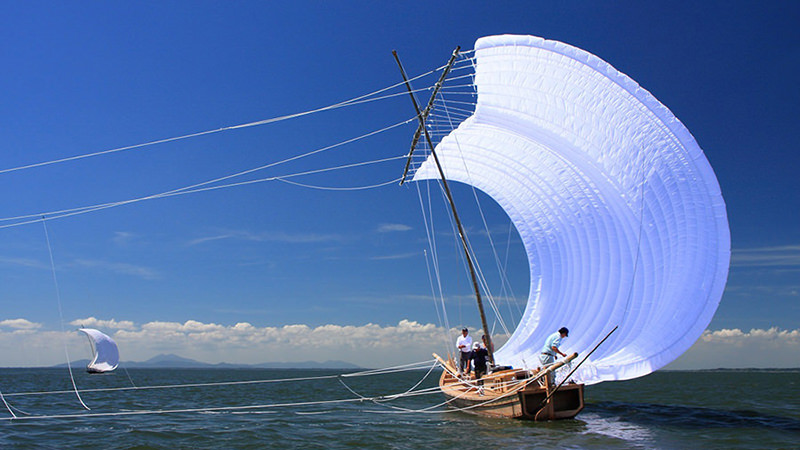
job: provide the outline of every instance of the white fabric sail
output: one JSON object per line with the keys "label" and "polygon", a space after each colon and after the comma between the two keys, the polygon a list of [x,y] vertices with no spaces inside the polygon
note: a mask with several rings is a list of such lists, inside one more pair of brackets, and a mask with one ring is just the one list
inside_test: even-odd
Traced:
{"label": "white fabric sail", "polygon": [[99,373],[113,371],[118,366],[119,358],[119,354],[117,345],[114,340],[105,334],[95,329],[87,328],[80,328],[78,331],[85,333],[89,340],[94,358],[87,366],[87,371]]}
{"label": "white fabric sail", "polygon": [[[474,112],[435,147],[447,179],[469,184],[489,195],[505,210],[521,236],[530,265],[530,292],[524,316],[506,344],[496,351],[496,362],[517,367],[535,367],[545,338],[564,325],[571,331],[561,350],[586,352],[616,325],[620,326],[577,373],[586,384],[645,375],[669,363],[688,349],[702,334],[716,310],[726,282],[730,258],[730,238],[725,205],[715,176],[699,145],[681,122],[646,90],[596,56],[563,43],[530,36],[503,35],[480,38],[475,45],[477,104]],[[414,181],[440,177],[430,156],[415,172]]]}

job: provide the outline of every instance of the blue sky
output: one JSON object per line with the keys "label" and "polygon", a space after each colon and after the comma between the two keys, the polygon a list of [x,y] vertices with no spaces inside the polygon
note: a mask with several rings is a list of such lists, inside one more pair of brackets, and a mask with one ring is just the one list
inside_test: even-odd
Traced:
{"label": "blue sky", "polygon": [[[695,136],[717,174],[728,207],[733,253],[728,285],[704,345],[689,351],[685,365],[697,366],[720,345],[773,349],[774,358],[752,364],[782,366],[788,356],[800,354],[800,213],[797,146],[800,93],[795,79],[800,67],[800,7],[790,3],[711,2],[662,5],[640,2],[525,2],[497,5],[480,2],[415,3],[327,2],[203,2],[181,3],[141,2],[23,2],[6,4],[0,22],[1,85],[0,170],[240,124],[318,108],[381,89],[400,81],[391,50],[397,49],[409,74],[418,74],[442,65],[457,44],[469,50],[478,37],[494,34],[531,34],[562,41],[596,54],[641,84],[672,110]],[[325,344],[311,340],[281,354],[265,336],[317,335],[322,342],[346,335],[352,346],[335,357],[370,366],[364,355],[395,363],[389,356],[399,341],[442,340],[428,325],[438,323],[432,302],[424,256],[425,238],[415,189],[393,185],[361,191],[332,191],[270,182],[150,201],[52,221],[47,223],[58,283],[56,291],[42,223],[0,229],[0,365],[48,364],[63,361],[63,351],[31,340],[30,335],[60,335],[62,323],[69,333],[76,320],[102,328],[130,344],[122,359],[141,360],[165,351],[209,361],[326,359]],[[185,186],[275,162],[408,120],[413,114],[407,98],[399,98],[285,121],[37,168],[0,173],[3,218],[135,198]],[[249,179],[404,155],[415,125],[409,124],[347,146],[252,175]],[[313,185],[349,187],[388,182],[401,174],[403,161],[395,161],[296,180]],[[527,266],[519,241],[511,235],[510,278],[517,298],[527,298]],[[451,324],[478,325],[466,285],[452,293]],[[487,203],[491,227],[506,241],[507,218]],[[734,352],[719,364],[741,364],[742,354]],[[415,360],[426,359],[430,348],[421,344]],[[354,336],[376,344],[371,355]],[[465,222],[477,223],[477,215],[466,207]],[[723,329],[740,329],[742,333],[718,334]]]}

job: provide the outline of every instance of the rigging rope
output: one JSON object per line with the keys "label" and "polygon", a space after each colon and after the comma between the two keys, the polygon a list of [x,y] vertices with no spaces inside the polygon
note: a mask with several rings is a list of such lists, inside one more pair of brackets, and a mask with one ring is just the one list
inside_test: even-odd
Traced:
{"label": "rigging rope", "polygon": [[295,182],[287,180],[281,177],[276,177],[275,179],[282,182],[293,185],[301,187],[316,189],[320,190],[339,191],[350,191],[371,189],[386,186],[392,184],[398,183],[403,177],[398,177],[394,179],[384,182],[377,184],[364,186],[352,187],[333,187],[317,186]]}
{"label": "rigging rope", "polygon": [[[50,242],[46,224],[43,216],[41,221],[43,226],[51,264],[53,279],[55,287],[62,334],[65,334],[64,325],[64,320],[60,295],[60,290],[58,284],[52,249]],[[68,351],[66,341],[64,341],[64,348],[68,370],[74,391],[80,403],[87,411],[91,409],[84,403],[76,386],[72,370]]]}
{"label": "rigging rope", "polygon": [[[373,402],[378,403],[382,401],[388,401],[403,397],[410,393],[423,382],[438,365],[438,364],[434,359],[433,363],[425,375],[415,384],[404,392],[400,394],[394,394],[390,396],[385,396],[380,400],[372,400]],[[364,396],[358,393],[347,385],[340,377],[338,380],[345,388],[358,397],[365,398]],[[437,387],[433,388],[428,388],[428,390],[435,389],[440,389]]]}
{"label": "rigging rope", "polygon": [[[148,390],[178,388],[238,385],[293,382],[304,381],[312,381],[336,378],[341,377],[354,377],[378,375],[413,370],[417,370],[430,364],[433,360],[429,360],[403,365],[380,369],[374,369],[351,373],[332,375],[327,375],[312,377],[299,377],[275,379],[232,381],[181,384],[141,386],[110,388],[102,388],[82,389],[81,392],[104,392],[117,391]],[[70,390],[59,390],[57,391],[30,391],[11,393],[6,393],[5,397],[40,395],[62,394],[74,392]]]}
{"label": "rigging rope", "polygon": [[[0,169],[0,174],[24,170],[88,158],[166,143],[227,131],[246,128],[268,124],[301,117],[315,113],[339,108],[352,106],[398,96],[407,95],[405,92],[397,93],[371,99],[369,97],[395,88],[405,84],[401,82],[382,89],[334,104],[302,112],[285,115],[237,125],[222,127],[217,129],[209,130],[127,146],[63,158],[4,169]],[[424,77],[444,68],[442,67],[417,76],[414,80]],[[417,90],[419,91],[430,89],[430,87]]]}
{"label": "rigging rope", "polygon": [[[180,195],[261,182],[277,180],[280,176],[220,186],[201,188],[205,186],[280,165],[339,147],[404,125],[416,120],[416,118],[412,118],[363,135],[320,148],[279,161],[214,179],[160,193],[132,199],[81,207],[41,214],[32,214],[7,218],[0,218],[0,222],[39,217],[43,215],[49,216],[42,219],[21,220],[22,221],[4,225],[0,225],[0,229],[25,225],[37,222],[41,220],[53,220],[73,216],[144,201]],[[285,175],[284,178],[292,175]],[[377,160],[381,162],[385,160]]]}
{"label": "rigging rope", "polygon": [[[402,397],[433,394],[439,392],[439,386],[413,391],[438,365],[433,363],[423,378],[410,389],[402,393],[388,395],[331,400],[296,402],[252,405],[158,410],[123,411],[81,414],[74,413],[64,414],[32,415],[25,417],[16,416],[11,410],[10,405],[6,404],[13,417],[0,418],[0,420],[84,418],[180,413],[230,411],[230,412],[283,407],[323,405],[369,401],[386,401]],[[429,365],[433,360],[380,369],[373,369],[355,373],[312,377],[301,377],[293,378],[228,382],[198,383],[178,385],[144,386],[137,387],[88,389],[83,392],[95,392],[156,389],[182,387],[198,387],[227,385],[288,382],[295,381],[313,381],[327,379],[360,376],[378,375],[411,370],[418,370],[422,364]],[[5,394],[5,396],[17,396],[68,393],[73,391],[50,391],[48,392],[26,392]],[[5,402],[3,395],[0,391],[0,397]]]}
{"label": "rigging rope", "polygon": [[[73,418],[84,419],[89,418],[106,417],[130,416],[160,414],[189,413],[208,412],[253,410],[273,408],[306,406],[336,404],[362,402],[371,398],[364,399],[360,398],[350,398],[348,399],[281,403],[251,405],[196,408],[151,410],[125,411],[98,413],[90,413],[80,414],[76,413],[68,414],[36,415],[15,418],[7,417],[0,419],[9,421],[15,420],[54,419]],[[380,398],[380,396],[372,398]]]}
{"label": "rigging rope", "polygon": [[14,413],[9,405],[6,400],[2,393],[2,391],[0,391],[0,400],[1,398],[5,406],[13,418],[17,418],[17,417]]}
{"label": "rigging rope", "polygon": [[448,331],[449,327],[445,325],[446,317],[443,320],[443,315],[444,311],[441,313],[437,303],[438,299],[434,288],[433,279],[433,275],[431,272],[431,266],[428,257],[427,249],[423,250],[426,266],[426,270],[428,275],[431,292],[431,297],[433,301],[434,307],[437,314],[437,319],[443,330],[442,336],[445,350],[446,348],[448,357],[449,359],[452,355],[450,349]]}
{"label": "rigging rope", "polygon": [[[443,109],[443,114],[433,112],[427,125],[435,134],[444,136],[452,131],[456,126],[454,118],[462,119],[471,116],[474,111],[475,103],[467,103],[471,109],[452,107],[444,92],[434,103]],[[505,291],[506,286],[511,286],[505,274],[495,245],[491,235],[485,215],[474,186],[472,186],[472,192],[479,210],[483,224],[487,234],[501,281],[502,290]],[[479,275],[481,287],[487,295],[488,300],[496,316],[497,320],[506,334],[511,334],[503,319],[496,302],[490,292],[487,281],[473,250],[470,257],[473,261]],[[450,94],[469,94],[474,96],[476,94],[474,84],[464,85],[455,85],[451,84],[442,88]],[[469,92],[457,92],[453,89],[470,88]],[[471,77],[472,73],[457,77],[462,78]],[[462,104],[466,102],[457,102],[453,103]],[[490,330],[484,330],[486,334]]]}
{"label": "rigging rope", "polygon": [[[433,215],[431,209],[427,215],[425,209],[425,205],[419,183],[416,183],[416,187],[422,215],[429,247],[431,251],[431,258],[438,289],[438,299],[441,304],[443,323],[440,321],[444,329],[444,339],[447,350],[448,357],[452,356],[451,348],[449,344],[449,338],[447,334],[450,329],[450,326],[444,299],[438,260],[438,256],[436,242],[432,234],[433,226]],[[426,186],[428,190],[428,201],[429,209],[432,202],[430,200],[430,186],[428,182]],[[432,284],[431,288],[434,301],[438,300]],[[430,277],[430,269],[429,271],[429,279]]]}
{"label": "rigging rope", "polygon": [[422,366],[426,366],[436,360],[427,360],[418,362],[378,369],[374,369],[339,375],[342,377],[348,378],[349,377],[356,377],[378,375],[382,375],[382,374],[399,372],[409,370],[417,370]]}

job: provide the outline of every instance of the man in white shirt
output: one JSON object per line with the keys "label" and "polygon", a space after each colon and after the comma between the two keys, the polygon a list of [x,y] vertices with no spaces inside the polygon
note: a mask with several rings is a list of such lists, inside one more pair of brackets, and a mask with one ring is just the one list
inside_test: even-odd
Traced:
{"label": "man in white shirt", "polygon": [[468,334],[468,328],[462,328],[462,335],[458,337],[456,344],[459,351],[459,373],[470,373],[470,366],[472,351],[471,352],[472,344],[472,338]]}

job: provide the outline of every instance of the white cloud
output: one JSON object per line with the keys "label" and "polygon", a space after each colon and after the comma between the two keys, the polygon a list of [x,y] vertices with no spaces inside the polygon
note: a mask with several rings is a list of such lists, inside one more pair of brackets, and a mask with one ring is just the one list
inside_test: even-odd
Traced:
{"label": "white cloud", "polygon": [[780,330],[777,326],[766,330],[760,329],[752,329],[748,332],[744,332],[739,329],[724,329],[717,331],[713,331],[706,330],[701,337],[700,340],[706,343],[723,344],[733,345],[742,347],[749,343],[754,344],[773,346],[792,345],[800,345],[800,329],[796,330]]}
{"label": "white cloud", "polygon": [[230,234],[224,234],[220,235],[210,236],[199,238],[189,241],[187,245],[192,246],[214,241],[227,239],[235,237]]}
{"label": "white cloud", "polygon": [[[259,327],[245,321],[229,325],[188,320],[184,322],[156,321],[138,325],[130,321],[104,320],[91,317],[71,322],[105,329],[117,341],[123,361],[144,361],[160,353],[171,353],[209,363],[227,362],[236,363],[285,362],[343,360],[365,367],[382,367],[429,360],[433,351],[443,356],[454,344],[458,329],[445,330],[441,327],[403,319],[395,325],[381,325],[370,323],[358,326],[329,324],[317,326],[296,324],[274,327]],[[706,331],[692,348],[666,369],[757,368],[798,367],[800,359],[800,330],[785,330],[771,328],[746,331],[735,329]],[[41,330],[41,325],[22,319],[0,320],[0,360],[7,366],[45,366],[64,363],[63,343],[67,342],[73,359],[87,358],[90,354],[85,341],[73,330],[62,332]],[[501,346],[508,336],[493,336],[496,346]],[[479,335],[481,331],[473,331],[473,335]]]}
{"label": "white cloud", "polygon": [[271,232],[255,233],[242,230],[236,230],[232,231],[225,231],[215,235],[197,238],[188,242],[187,245],[192,246],[214,241],[228,239],[232,239],[245,241],[262,242],[307,243],[332,242],[342,241],[343,237],[332,234]]}
{"label": "white cloud", "polygon": [[743,249],[734,249],[732,252],[731,265],[735,267],[800,267],[800,245],[785,245],[787,246],[766,247]]}
{"label": "white cloud", "polygon": [[359,326],[346,326],[330,324],[313,327],[303,324],[295,324],[278,327],[257,327],[243,321],[231,326],[189,320],[183,323],[173,322],[152,322],[142,325],[138,330],[121,330],[113,335],[120,347],[150,348],[157,352],[168,352],[208,362],[229,362],[252,363],[272,361],[291,361],[339,359],[370,367],[382,364],[395,364],[400,358],[406,362],[414,359],[401,354],[411,352],[421,360],[428,359],[429,352],[442,342],[443,330],[435,325],[402,320],[395,326],[382,326],[374,324]]}
{"label": "white cloud", "polygon": [[104,320],[98,319],[94,317],[89,317],[84,319],[78,319],[68,323],[71,325],[95,328],[122,330],[132,330],[136,328],[132,321],[118,321],[114,319]]}
{"label": "white cloud", "polygon": [[0,327],[4,327],[11,328],[17,330],[34,330],[39,329],[42,325],[39,323],[32,322],[25,319],[9,319],[0,321]]}
{"label": "white cloud", "polygon": [[752,329],[746,332],[739,329],[725,329],[714,331],[706,330],[700,338],[687,352],[665,368],[672,369],[752,368],[795,368],[800,366],[800,329],[792,330],[783,330],[774,327],[767,329]]}
{"label": "white cloud", "polygon": [[[398,364],[430,360],[432,352],[444,354],[453,346],[458,333],[455,329],[447,331],[433,324],[422,324],[416,321],[402,320],[395,325],[383,326],[371,323],[359,326],[329,324],[318,326],[295,324],[276,327],[258,327],[246,322],[226,325],[189,320],[182,323],[176,322],[155,321],[136,326],[131,321],[104,320],[91,317],[70,322],[74,325],[96,326],[107,331],[118,344],[122,361],[144,361],[160,353],[171,353],[205,362],[253,363],[343,360],[365,367],[385,367]],[[31,334],[25,339],[12,333],[3,333],[0,327],[0,357],[6,365],[19,366],[53,365],[65,362],[62,342],[69,342],[72,359],[88,358],[85,340],[78,339],[74,330],[66,332],[39,332]],[[499,344],[508,337],[498,336],[495,340]],[[17,319],[13,322],[22,324],[25,319]]]}
{"label": "white cloud", "polygon": [[368,259],[377,261],[384,260],[390,260],[405,259],[413,257],[417,257],[421,256],[422,252],[407,252],[405,253],[397,254],[371,257]]}
{"label": "white cloud", "polygon": [[400,232],[409,231],[413,228],[404,224],[380,224],[377,230],[379,233],[396,232]]}

